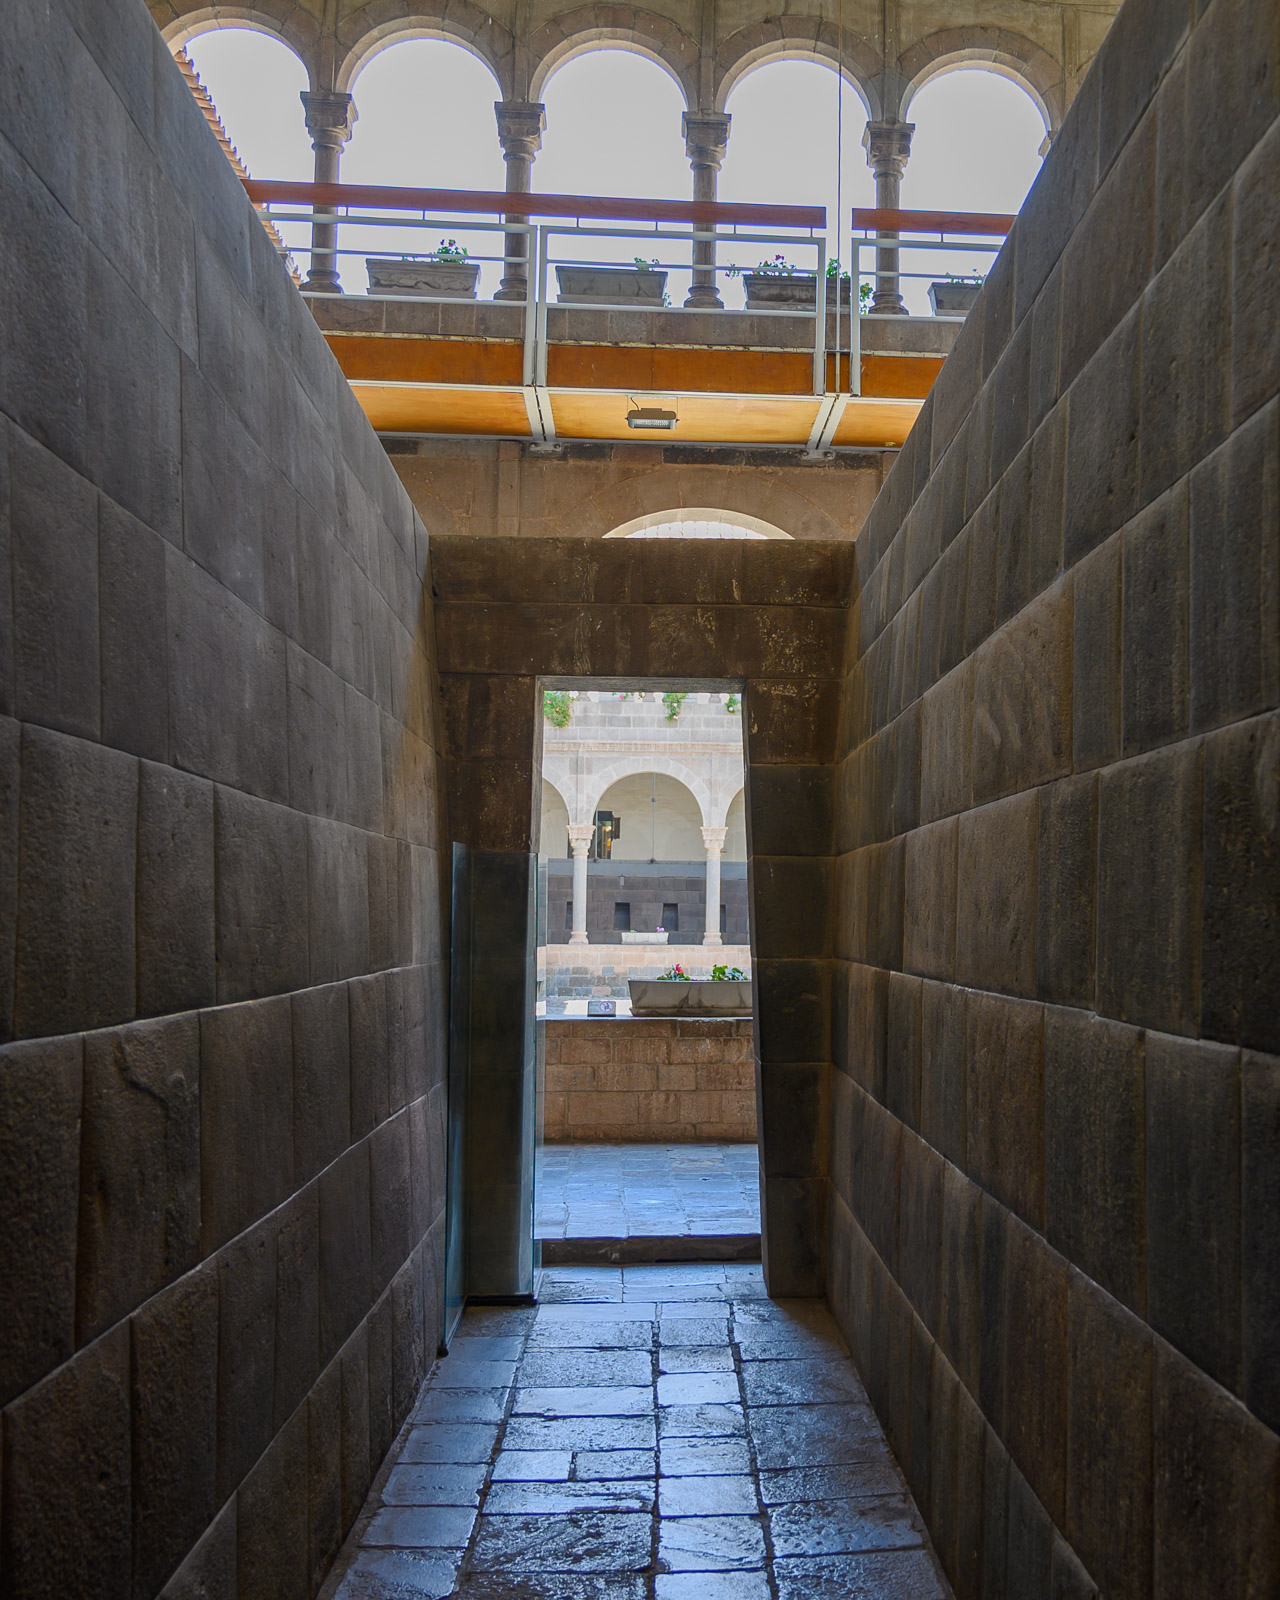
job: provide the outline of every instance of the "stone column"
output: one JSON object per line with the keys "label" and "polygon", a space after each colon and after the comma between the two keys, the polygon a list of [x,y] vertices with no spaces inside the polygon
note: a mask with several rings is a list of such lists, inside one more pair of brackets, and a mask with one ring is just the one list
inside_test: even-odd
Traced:
{"label": "stone column", "polygon": [[[300,97],[304,106],[306,125],[315,152],[314,179],[316,183],[338,183],[341,153],[351,134],[357,116],[351,95],[333,90],[303,91]],[[341,293],[337,258],[334,252],[337,241],[336,224],[313,224],[311,260],[305,287],[314,292]]]}
{"label": "stone column", "polygon": [[573,859],[572,892],[572,928],[569,944],[589,944],[587,929],[588,854],[594,831],[594,824],[570,824],[568,830]]}
{"label": "stone column", "polygon": [[[869,122],[862,141],[876,184],[876,205],[878,209],[899,209],[901,180],[909,155],[914,125],[897,122]],[[906,314],[906,308],[900,293],[898,249],[880,246],[877,251],[877,279],[870,310],[876,313]],[[879,234],[881,240],[897,240],[897,233]]]}
{"label": "stone column", "polygon": [[[726,150],[731,118],[723,113],[687,113],[683,114],[682,127],[693,175],[693,200],[713,202],[717,199],[718,175]],[[716,248],[714,240],[694,241],[692,254],[693,268],[691,291],[684,304],[689,308],[719,309],[723,306],[716,281]]]}
{"label": "stone column", "polygon": [[[499,137],[506,165],[506,189],[509,194],[526,194],[530,191],[532,161],[539,150],[546,123],[544,106],[540,103],[524,102],[496,102],[495,107]],[[524,301],[527,296],[529,235],[516,233],[504,235],[506,260],[500,287],[494,297],[498,300]],[[509,221],[525,223],[526,217],[508,217]]]}
{"label": "stone column", "polygon": [[721,857],[727,831],[726,827],[703,827],[701,831],[706,853],[705,915],[704,946],[721,946],[723,941],[720,931]]}

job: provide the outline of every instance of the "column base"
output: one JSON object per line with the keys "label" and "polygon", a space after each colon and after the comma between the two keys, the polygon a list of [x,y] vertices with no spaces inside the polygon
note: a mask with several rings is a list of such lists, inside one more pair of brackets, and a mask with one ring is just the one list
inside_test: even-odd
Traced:
{"label": "column base", "polygon": [[704,935],[702,943],[704,947],[723,947],[723,937],[718,933],[709,933]]}
{"label": "column base", "polygon": [[870,306],[871,313],[882,315],[908,315],[907,309],[900,295],[894,294],[874,294]]}
{"label": "column base", "polygon": [[589,942],[588,934],[584,932],[582,933],[571,933],[568,943],[571,945],[587,945]]}
{"label": "column base", "polygon": [[336,272],[321,271],[309,273],[304,282],[304,287],[308,292],[340,295],[344,292]]}
{"label": "column base", "polygon": [[698,309],[723,309],[723,303],[715,289],[711,287],[694,286],[691,290],[689,295],[683,304],[685,308]]}
{"label": "column base", "polygon": [[494,301],[515,302],[525,302],[528,296],[527,279],[512,279],[504,277],[499,288],[493,296]]}

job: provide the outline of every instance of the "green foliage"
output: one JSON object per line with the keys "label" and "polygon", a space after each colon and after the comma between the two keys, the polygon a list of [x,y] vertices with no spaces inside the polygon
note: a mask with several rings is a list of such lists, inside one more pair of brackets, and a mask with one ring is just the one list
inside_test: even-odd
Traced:
{"label": "green foliage", "polygon": [[972,274],[964,275],[959,275],[948,272],[947,277],[948,283],[960,285],[979,287],[984,286],[986,280],[985,275],[975,270]]}
{"label": "green foliage", "polygon": [[725,703],[725,709],[730,714],[738,714],[741,709],[741,697],[735,693],[729,694]]}
{"label": "green foliage", "polygon": [[873,296],[873,285],[869,282],[860,282],[859,289],[859,308],[860,314],[867,314],[870,309]]}
{"label": "green foliage", "polygon": [[660,974],[658,981],[689,981],[688,976],[680,965],[676,964]]}
{"label": "green foliage", "polygon": [[545,691],[544,696],[543,713],[546,719],[558,728],[568,727],[571,717],[571,700],[567,691]]}
{"label": "green foliage", "polygon": [[674,722],[678,718],[684,702],[687,697],[686,693],[671,692],[663,694],[662,701],[666,709],[666,720]]}
{"label": "green foliage", "polygon": [[453,238],[441,241],[439,246],[428,258],[443,264],[461,264],[467,260],[468,251]]}
{"label": "green foliage", "polygon": [[737,966],[730,968],[721,964],[713,966],[711,973],[711,981],[724,981],[741,982],[746,981],[746,974]]}
{"label": "green foliage", "polygon": [[729,266],[726,270],[729,277],[737,277],[745,273],[769,276],[792,276],[797,274],[813,276],[813,272],[789,262],[782,254],[777,254],[774,258],[759,263],[754,267],[745,268],[738,265]]}

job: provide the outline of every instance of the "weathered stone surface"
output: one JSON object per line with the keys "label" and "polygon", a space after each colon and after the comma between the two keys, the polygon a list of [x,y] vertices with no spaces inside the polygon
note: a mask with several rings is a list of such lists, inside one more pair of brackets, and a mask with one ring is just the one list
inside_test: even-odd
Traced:
{"label": "weathered stone surface", "polygon": [[319,1186],[313,1183],[304,1187],[276,1214],[276,1295],[273,1411],[275,1428],[279,1428],[306,1396],[319,1369]]}
{"label": "weathered stone surface", "polygon": [[18,881],[19,905],[15,983],[15,1030],[19,1037],[107,1025],[129,1019],[135,1007],[134,896],[137,826],[138,762],[124,754],[28,724],[23,733]]}
{"label": "weathered stone surface", "polygon": [[4,1412],[5,1462],[3,1559],[6,1583],[17,1594],[82,1594],[98,1600],[131,1600],[131,1513],[130,1342],[128,1325],[122,1325],[88,1347]]}
{"label": "weathered stone surface", "polygon": [[1043,1007],[994,995],[970,994],[967,1010],[966,1025],[967,1094],[966,1103],[968,1174],[1034,1227],[1042,1226],[1044,1201],[1044,1108]]}
{"label": "weathered stone surface", "polygon": [[201,1014],[201,1247],[208,1253],[280,1202],[293,1186],[290,1003],[287,997],[213,1009]]}
{"label": "weathered stone surface", "polygon": [[[1184,743],[1108,769],[1100,779],[1099,824],[1097,1009],[1101,1014],[1173,1032],[1191,1032],[1199,1011],[1196,959],[1199,889],[1201,753],[1194,743]],[[1172,859],[1182,864],[1178,873],[1165,870]]]}
{"label": "weathered stone surface", "polygon": [[949,976],[955,970],[955,937],[957,821],[947,820],[910,832],[905,843],[903,963],[910,971],[938,978]]}
{"label": "weathered stone surface", "polygon": [[237,1594],[240,1600],[306,1600],[310,1586],[308,1527],[308,1413],[301,1408],[279,1432],[241,1486],[237,1498]]}
{"label": "weathered stone surface", "polygon": [[1280,1060],[1246,1053],[1242,1063],[1241,1125],[1242,1129],[1241,1273],[1242,1281],[1242,1396],[1252,1411],[1276,1432],[1280,1419]]}
{"label": "weathered stone surface", "polygon": [[889,973],[885,1073],[883,1103],[893,1115],[913,1128],[918,1128],[920,1115],[921,1045],[921,980],[904,974]]}
{"label": "weathered stone surface", "polygon": [[1274,713],[1211,734],[1204,742],[1203,865],[1204,876],[1201,942],[1201,1029],[1205,1034],[1272,1052],[1280,1052],[1280,1017],[1273,999],[1280,990],[1280,943],[1275,936],[1276,907],[1280,902],[1280,715]]}
{"label": "weathered stone surface", "polygon": [[1274,395],[1280,357],[1271,289],[1280,245],[1277,235],[1277,130],[1273,127],[1238,173],[1234,186],[1231,268],[1231,321],[1232,333],[1231,412],[1233,421],[1241,423]]}
{"label": "weathered stone surface", "polygon": [[1078,564],[1073,573],[1074,601],[1073,678],[1073,763],[1077,772],[1113,761],[1120,755],[1122,726],[1121,671],[1122,609],[1121,593],[1122,539],[1115,534]]}
{"label": "weathered stone surface", "polygon": [[138,1011],[145,1016],[214,1003],[216,992],[214,877],[213,786],[204,780],[144,760],[139,777],[137,889],[137,967]]}
{"label": "weathered stone surface", "polygon": [[1071,435],[1067,467],[1064,554],[1069,565],[1075,563],[1129,520],[1138,507],[1138,442],[1140,431],[1140,308],[1135,308],[1091,357],[1072,390],[1070,407]]}
{"label": "weathered stone surface", "polygon": [[236,1501],[233,1497],[227,1503],[174,1575],[161,1592],[163,1600],[219,1600],[236,1596]]}
{"label": "weathered stone surface", "polygon": [[1003,628],[975,655],[973,786],[975,804],[1062,775],[1071,765],[1072,588],[1070,579],[1065,579]]}
{"label": "weathered stone surface", "polygon": [[1238,1052],[1215,1044],[1146,1034],[1148,1313],[1152,1326],[1221,1383],[1234,1390],[1239,1380],[1240,1322],[1240,1065]]}
{"label": "weathered stone surface", "polygon": [[292,1077],[294,1182],[305,1183],[345,1150],[351,1138],[350,1095],[350,1053],[347,984],[335,984],[296,992],[291,998],[292,1026]]}
{"label": "weathered stone surface", "polygon": [[300,814],[218,785],[214,792],[217,950],[217,994],[221,1003],[305,987],[308,981],[308,931],[303,909],[308,903],[308,829]]}
{"label": "weathered stone surface", "polygon": [[[9,1041],[14,1033],[14,975],[18,910],[17,893],[21,726],[15,719],[0,716],[0,1040]],[[0,593],[0,608],[4,598]]]}
{"label": "weathered stone surface", "polygon": [[83,1046],[79,1036],[9,1046],[0,1051],[0,1168],[7,1176],[0,1193],[0,1275],[6,1285],[6,1314],[0,1325],[0,1405],[24,1391],[70,1355],[75,1346],[75,1271],[79,1183]]}
{"label": "weathered stone surface", "polygon": [[308,1513],[307,1517],[309,1552],[308,1593],[317,1591],[339,1550],[345,1526],[342,1517],[342,1406],[342,1363],[336,1358],[319,1378],[307,1399]]}
{"label": "weathered stone surface", "polygon": [[112,746],[155,761],[165,761],[169,744],[167,673],[167,642],[165,632],[165,561],[163,539],[110,500],[101,499],[98,556],[102,737]]}
{"label": "weathered stone surface", "polygon": [[1035,1493],[1057,1523],[1063,1517],[1065,1452],[1067,1431],[1068,1263],[1018,1220],[1010,1221],[1006,1270],[1006,1361],[1005,1432],[1013,1459],[1020,1464]]}
{"label": "weathered stone surface", "polygon": [[965,809],[972,803],[973,666],[967,662],[954,669],[925,695],[922,706],[920,817],[923,823]]}
{"label": "weathered stone surface", "polygon": [[215,1508],[219,1315],[217,1272],[208,1265],[178,1281],[149,1302],[132,1319],[133,1506],[134,1596],[155,1595],[204,1531]]}
{"label": "weathered stone surface", "polygon": [[949,1162],[943,1169],[941,1227],[941,1277],[938,1334],[939,1345],[970,1395],[978,1395],[981,1354],[981,1318],[983,1285],[981,1265],[982,1241],[982,1192]]}
{"label": "weathered stone surface", "polygon": [[272,1439],[276,1338],[277,1227],[270,1219],[224,1248],[217,1257],[219,1316],[217,1404],[217,1497],[220,1502],[236,1489]]}
{"label": "weathered stone surface", "polygon": [[1050,1242],[1098,1283],[1141,1315],[1146,1310],[1146,1093],[1142,1032],[1077,1011],[1050,1007],[1045,1011],[1045,1084],[1046,1234]]}
{"label": "weathered stone surface", "polygon": [[366,1314],[370,1303],[370,1180],[367,1142],[354,1146],[320,1176],[320,1360],[326,1364]]}
{"label": "weathered stone surface", "polygon": [[1154,1533],[1153,1594],[1183,1600],[1218,1589],[1253,1600],[1273,1591],[1280,1578],[1280,1520],[1277,1497],[1280,1480],[1280,1442],[1229,1395],[1215,1386],[1181,1356],[1158,1341],[1156,1348],[1154,1412]]}
{"label": "weathered stone surface", "polygon": [[1127,756],[1183,738],[1188,730],[1188,653],[1187,494],[1183,483],[1148,506],[1122,533],[1122,748]]}
{"label": "weathered stone surface", "polygon": [[958,837],[956,944],[957,977],[965,984],[1029,995],[1035,992],[1037,896],[1038,796],[1034,791],[967,812],[960,819]]}
{"label": "weathered stone surface", "polygon": [[965,992],[954,985],[925,981],[921,994],[921,1050],[920,1133],[949,1161],[963,1167],[965,1158]]}
{"label": "weathered stone surface", "polygon": [[369,964],[368,875],[365,833],[341,823],[313,817],[306,830],[306,862],[310,979],[311,983],[324,983],[365,972]]}
{"label": "weathered stone surface", "polygon": [[1091,1004],[1095,986],[1095,936],[1097,849],[1097,779],[1086,774],[1042,788],[1039,799],[1039,848],[1037,866],[1037,920],[1036,943],[1037,990],[1041,998],[1062,1003]]}
{"label": "weathered stone surface", "polygon": [[200,1244],[200,1052],[198,1016],[191,1013],[91,1035],[85,1039],[79,1243],[77,1257],[77,1342],[91,1339],[197,1262]]}

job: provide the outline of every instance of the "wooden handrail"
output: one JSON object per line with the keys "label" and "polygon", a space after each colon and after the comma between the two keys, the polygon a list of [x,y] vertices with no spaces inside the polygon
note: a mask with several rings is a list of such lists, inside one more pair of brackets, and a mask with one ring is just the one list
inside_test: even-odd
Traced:
{"label": "wooden handrail", "polygon": [[894,209],[855,208],[852,214],[854,228],[882,232],[905,233],[938,233],[991,236],[1006,236],[1015,222],[1015,216],[1002,214],[938,212]]}
{"label": "wooden handrail", "polygon": [[501,191],[476,191],[246,179],[243,184],[252,203],[288,202],[322,208],[352,207],[420,212],[473,213],[608,220],[674,222],[820,229],[826,225],[826,207],[639,199],[592,196],[517,194]]}

